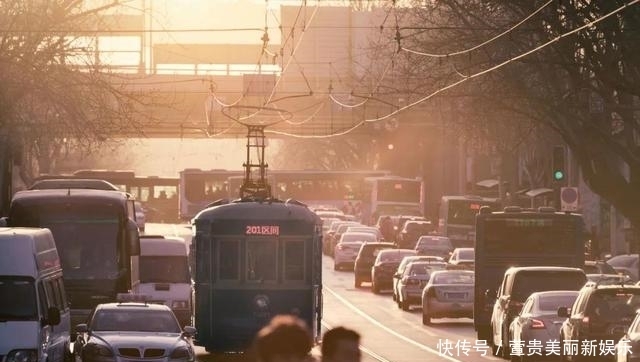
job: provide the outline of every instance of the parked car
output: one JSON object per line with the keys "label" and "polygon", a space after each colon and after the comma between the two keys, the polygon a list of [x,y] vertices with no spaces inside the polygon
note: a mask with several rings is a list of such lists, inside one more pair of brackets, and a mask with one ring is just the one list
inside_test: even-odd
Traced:
{"label": "parked car", "polygon": [[434,256],[425,256],[412,255],[408,256],[405,256],[401,261],[396,272],[393,277],[393,300],[397,302],[398,290],[398,283],[403,274],[406,267],[410,262],[417,261],[425,261],[431,264],[432,269],[437,270],[441,270],[446,268],[446,263],[444,259],[440,257]]}
{"label": "parked car", "polygon": [[603,261],[598,261],[586,260],[583,269],[586,274],[617,274],[616,270],[610,265]]}
{"label": "parked car", "polygon": [[422,291],[430,278],[431,274],[435,271],[432,264],[426,261],[411,261],[406,267],[398,283],[398,293],[397,304],[399,308],[406,311],[410,310],[411,305],[421,305],[422,301]]}
{"label": "parked car", "polygon": [[415,250],[409,249],[396,249],[392,250],[381,250],[378,254],[371,269],[371,281],[372,285],[371,289],[373,293],[378,293],[383,289],[391,289],[393,285],[393,276],[403,258],[407,256],[416,254]]}
{"label": "parked car", "polygon": [[[510,344],[523,347],[520,353],[515,353],[514,348],[511,349],[511,360],[528,361],[533,358],[540,358],[551,355],[551,341],[557,341],[561,323],[565,320],[557,315],[558,308],[572,306],[580,291],[546,291],[532,293],[523,305],[521,312],[513,320],[510,326]],[[537,346],[543,346],[539,349],[530,348]]]}
{"label": "parked car", "polygon": [[417,241],[422,235],[428,235],[429,233],[434,231],[434,225],[430,221],[424,220],[407,220],[399,233],[398,239],[398,243],[399,247],[404,248],[414,249]]}
{"label": "parked car", "polygon": [[639,281],[638,274],[638,265],[639,259],[638,254],[624,254],[615,256],[607,260],[606,263],[613,267],[617,272],[621,272],[631,277],[635,281]]}
{"label": "parked car", "polygon": [[[353,271],[356,258],[361,247],[364,242],[362,241],[340,241],[336,246],[334,252],[334,270],[346,269]],[[343,234],[343,239],[346,234]]]}
{"label": "parked car", "polygon": [[428,235],[422,235],[418,240],[415,246],[415,250],[417,251],[418,255],[430,255],[439,256],[448,259],[451,255],[454,249],[454,248],[449,238],[444,236]]}
{"label": "parked car", "polygon": [[508,358],[510,349],[509,340],[509,328],[514,317],[519,314],[525,300],[534,292],[558,290],[580,290],[585,284],[587,279],[583,269],[577,268],[542,266],[536,267],[513,267],[505,271],[502,282],[497,294],[491,317],[492,337],[492,345],[494,354]]}
{"label": "parked car", "polygon": [[[575,302],[571,308],[559,308],[557,312],[558,316],[565,319],[561,327],[559,338],[561,345],[573,340],[589,341],[597,346],[603,345],[610,341],[619,341],[629,329],[636,315],[636,311],[640,306],[640,287],[636,286],[612,285],[598,285],[594,283],[590,283],[582,288]],[[579,355],[570,355],[562,350],[565,359],[577,360],[584,356],[582,348],[579,348]],[[615,356],[608,356],[610,361]]]}
{"label": "parked car", "polygon": [[431,323],[431,318],[473,318],[474,286],[474,272],[465,270],[439,270],[432,273],[428,282],[422,292],[421,298],[422,308],[422,323],[426,325]]}
{"label": "parked car", "polygon": [[85,362],[111,360],[118,361],[122,359],[131,360],[151,359],[160,360],[179,360],[187,362],[195,362],[195,352],[192,338],[196,335],[196,329],[190,325],[181,329],[175,316],[169,307],[165,305],[140,302],[100,303],[92,312],[87,323],[77,325],[76,330],[79,334],[73,347],[81,361]]}
{"label": "parked car", "polygon": [[355,261],[354,270],[354,284],[356,288],[360,288],[363,282],[371,282],[371,270],[374,263],[379,252],[382,250],[395,248],[395,244],[384,242],[376,242],[374,243],[366,243],[362,244]]}
{"label": "parked car", "polygon": [[464,269],[473,270],[475,263],[475,248],[456,248],[449,259],[447,269]]}

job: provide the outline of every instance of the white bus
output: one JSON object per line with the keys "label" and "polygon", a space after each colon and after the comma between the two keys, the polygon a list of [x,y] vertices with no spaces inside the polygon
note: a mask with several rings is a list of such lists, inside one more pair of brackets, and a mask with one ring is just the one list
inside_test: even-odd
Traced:
{"label": "white bus", "polygon": [[364,223],[375,224],[379,216],[386,215],[400,215],[423,216],[424,210],[424,201],[425,193],[423,180],[420,178],[408,178],[388,175],[390,176],[372,177],[365,178],[366,188],[366,197],[364,197],[362,208],[362,219]]}

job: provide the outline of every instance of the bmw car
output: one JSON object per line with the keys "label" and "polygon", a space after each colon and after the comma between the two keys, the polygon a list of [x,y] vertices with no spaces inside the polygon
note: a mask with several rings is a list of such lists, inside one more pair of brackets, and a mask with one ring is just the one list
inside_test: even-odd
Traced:
{"label": "bmw car", "polygon": [[188,362],[195,362],[195,354],[192,340],[196,332],[194,327],[186,326],[182,331],[177,319],[169,307],[165,305],[155,304],[149,304],[142,302],[122,302],[120,303],[107,303],[96,306],[87,323],[77,325],[76,330],[78,334],[74,348],[82,362],[122,362],[140,359],[167,362],[173,361]]}

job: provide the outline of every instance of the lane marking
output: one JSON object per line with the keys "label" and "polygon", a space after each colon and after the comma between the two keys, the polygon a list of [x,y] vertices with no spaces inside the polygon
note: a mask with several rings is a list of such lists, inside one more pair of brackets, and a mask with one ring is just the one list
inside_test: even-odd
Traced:
{"label": "lane marking", "polygon": [[[420,326],[416,326],[415,323],[412,322],[404,318],[404,316],[398,316],[400,321],[412,328],[419,331],[424,333],[432,337],[437,337],[438,335],[428,329],[422,328]],[[396,316],[398,314],[392,314],[389,312],[389,308],[385,306],[378,305],[377,307],[384,312],[385,312],[390,315]],[[408,313],[410,312],[403,311],[400,309],[398,309],[404,313]]]}
{"label": "lane marking", "polygon": [[367,320],[381,329],[410,344],[418,348],[442,358],[443,358],[452,362],[464,362],[449,356],[445,355],[436,350],[432,348],[415,341],[389,328],[376,320],[364,312],[347,300],[332,290],[331,288],[325,286],[322,288],[328,291],[340,301],[355,312]]}

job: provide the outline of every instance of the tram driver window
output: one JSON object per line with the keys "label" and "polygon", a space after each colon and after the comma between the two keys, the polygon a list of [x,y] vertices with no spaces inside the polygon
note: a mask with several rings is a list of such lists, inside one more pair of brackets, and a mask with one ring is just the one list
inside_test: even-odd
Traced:
{"label": "tram driver window", "polygon": [[276,250],[276,240],[256,240],[256,241],[247,241],[246,274],[246,279],[249,281],[276,281],[276,276],[277,259]]}
{"label": "tram driver window", "polygon": [[304,262],[305,258],[304,249],[304,243],[301,241],[289,241],[284,244],[284,279],[291,281],[300,281],[304,280]]}

